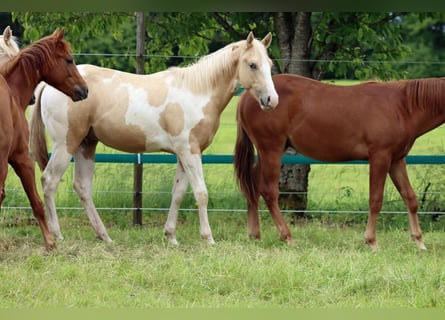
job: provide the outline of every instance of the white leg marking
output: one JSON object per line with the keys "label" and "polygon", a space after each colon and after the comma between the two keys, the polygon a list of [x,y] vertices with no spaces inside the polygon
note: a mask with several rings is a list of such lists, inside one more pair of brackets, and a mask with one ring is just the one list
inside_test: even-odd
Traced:
{"label": "white leg marking", "polygon": [[180,206],[182,202],[188,186],[188,180],[182,165],[179,160],[177,166],[172,191],[172,200],[164,230],[164,234],[171,244],[178,245],[175,232],[176,230],[177,220]]}
{"label": "white leg marking", "polygon": [[59,224],[55,202],[55,195],[60,181],[70,162],[72,155],[54,145],[52,155],[47,166],[42,174],[41,181],[44,195],[44,199],[48,221],[48,225],[50,232],[52,232],[57,239],[62,240],[63,238]]}
{"label": "white leg marking", "polygon": [[76,191],[93,228],[97,237],[106,242],[112,242],[102,221],[97,211],[92,198],[92,182],[94,171],[94,160],[85,158],[79,148],[75,155],[75,171],[74,188]]}
{"label": "white leg marking", "polygon": [[202,166],[202,160],[200,155],[194,155],[187,151],[178,155],[182,163],[191,185],[194,193],[194,196],[198,205],[199,210],[200,226],[200,230],[201,238],[211,244],[215,244],[212,234],[208,219],[207,207],[208,203],[208,192],[205,184],[203,171]]}

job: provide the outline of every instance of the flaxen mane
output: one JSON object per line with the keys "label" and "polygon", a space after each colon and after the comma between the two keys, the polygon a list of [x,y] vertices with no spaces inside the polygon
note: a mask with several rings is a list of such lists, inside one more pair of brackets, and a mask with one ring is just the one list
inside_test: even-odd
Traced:
{"label": "flaxen mane", "polygon": [[233,74],[237,65],[237,61],[233,61],[234,57],[238,58],[239,54],[233,56],[233,50],[239,50],[246,40],[243,40],[236,43],[230,44],[218,50],[213,53],[203,57],[196,62],[188,66],[180,68],[178,67],[173,67],[168,70],[178,73],[177,79],[179,79],[192,88],[193,91],[200,92],[206,92],[210,91],[219,83],[218,78]]}

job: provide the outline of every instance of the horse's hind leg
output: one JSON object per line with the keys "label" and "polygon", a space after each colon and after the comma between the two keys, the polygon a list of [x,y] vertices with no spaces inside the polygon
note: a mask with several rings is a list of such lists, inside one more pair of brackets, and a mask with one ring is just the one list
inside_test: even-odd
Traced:
{"label": "horse's hind leg", "polygon": [[5,158],[5,159],[0,161],[0,209],[5,196],[5,190],[4,188],[8,170],[8,163],[6,157]]}
{"label": "horse's hind leg", "polygon": [[171,244],[176,245],[178,244],[175,233],[176,231],[177,220],[180,206],[182,202],[188,186],[188,179],[181,162],[178,161],[174,180],[174,184],[172,190],[172,199],[168,215],[164,229],[164,234],[165,236]]}
{"label": "horse's hind leg", "polygon": [[37,220],[43,235],[45,243],[45,246],[48,251],[55,248],[55,242],[53,237],[49,230],[45,217],[45,213],[43,205],[38,193],[35,180],[34,162],[32,160],[29,156],[27,150],[25,152],[20,154],[20,156],[16,156],[12,159],[10,159],[10,163],[13,168],[18,176],[20,177],[22,184],[30,202],[34,215]]}
{"label": "horse's hind leg", "polygon": [[261,162],[260,181],[259,183],[260,193],[265,201],[275,224],[280,234],[280,239],[288,241],[288,244],[294,245],[294,240],[287,224],[284,219],[278,204],[278,199],[279,193],[278,184],[280,175],[281,155],[281,151],[274,152],[268,149],[265,153],[260,150],[257,152]]}
{"label": "horse's hind leg", "polygon": [[89,143],[82,143],[80,147],[75,154],[75,171],[74,188],[76,191],[93,228],[98,238],[106,242],[112,242],[92,200],[92,183],[94,171],[94,155],[97,142],[93,142]]}
{"label": "horse's hind leg", "polygon": [[411,237],[416,243],[419,248],[425,250],[426,248],[423,242],[421,229],[419,223],[417,211],[418,207],[418,204],[415,193],[409,181],[408,175],[407,173],[405,159],[402,159],[398,161],[393,163],[389,171],[391,179],[402,197],[408,209],[408,215],[409,223],[410,227]]}

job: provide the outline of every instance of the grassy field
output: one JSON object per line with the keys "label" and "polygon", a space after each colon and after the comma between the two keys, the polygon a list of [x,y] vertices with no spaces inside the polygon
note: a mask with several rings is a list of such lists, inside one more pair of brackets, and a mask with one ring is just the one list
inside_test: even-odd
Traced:
{"label": "grassy field", "polygon": [[[114,242],[108,245],[97,241],[83,211],[70,209],[81,206],[72,190],[72,165],[65,175],[57,197],[62,230],[65,240],[58,242],[56,252],[44,253],[41,232],[30,217],[29,205],[12,169],[7,179],[7,196],[0,217],[0,308],[196,308],[205,307],[228,308],[330,308],[445,308],[445,228],[443,218],[438,222],[432,222],[429,216],[420,216],[427,251],[419,251],[409,239],[406,214],[381,214],[377,232],[380,250],[372,254],[363,242],[366,214],[351,211],[367,211],[368,165],[313,165],[310,172],[309,193],[309,209],[315,212],[312,222],[302,221],[290,227],[298,245],[292,248],[278,240],[278,233],[267,212],[261,212],[262,241],[252,241],[247,238],[244,201],[237,190],[231,165],[204,165],[209,193],[209,219],[217,245],[209,246],[201,242],[195,202],[188,194],[182,207],[191,209],[180,213],[178,229],[179,248],[166,243],[161,234],[166,216],[165,208],[169,207],[174,165],[144,165],[144,207],[153,209],[144,211],[144,227],[131,227],[131,210],[132,192],[132,165],[97,164],[94,182],[96,204]],[[236,134],[235,117],[236,97],[223,113],[220,129],[206,154],[232,154]],[[418,139],[411,154],[443,154],[443,128],[439,128]],[[409,171],[416,191],[422,192],[426,183],[438,178],[442,166],[410,166]],[[388,183],[384,207],[388,211],[404,210],[392,186]],[[100,145],[98,153],[116,152]],[[332,214],[332,209],[346,212]],[[439,191],[444,184],[436,184]]]}
{"label": "grassy field", "polygon": [[162,241],[162,225],[152,225],[141,228],[111,228],[112,244],[105,244],[95,240],[88,226],[65,220],[65,240],[58,243],[57,251],[46,255],[41,247],[40,235],[36,227],[24,225],[2,230],[0,236],[0,308],[89,308],[93,307],[130,308],[240,308],[284,307],[289,308],[324,308],[328,307],[355,308],[445,308],[445,237],[442,231],[426,232],[427,251],[419,251],[409,239],[406,231],[388,226],[379,230],[380,252],[372,253],[363,243],[361,226],[345,227],[333,224],[310,223],[292,227],[298,244],[294,249],[279,241],[275,229],[268,223],[264,225],[262,241],[251,241],[246,238],[244,220],[234,216],[226,217],[211,214],[210,218],[217,244],[211,247],[199,240],[197,219],[192,216],[180,225],[178,231],[179,247],[173,247]]}

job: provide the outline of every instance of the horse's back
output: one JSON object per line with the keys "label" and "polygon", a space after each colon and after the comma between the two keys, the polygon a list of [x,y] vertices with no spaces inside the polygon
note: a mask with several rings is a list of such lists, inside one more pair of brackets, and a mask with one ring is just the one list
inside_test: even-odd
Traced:
{"label": "horse's back", "polygon": [[[186,117],[193,117],[195,113],[186,113],[184,106],[194,106],[193,101],[176,96],[173,102],[169,100],[178,89],[168,87],[169,72],[163,72],[147,75],[140,75],[92,65],[78,65],[79,70],[89,86],[89,94],[87,99],[75,103],[49,85],[45,87],[41,97],[42,118],[53,140],[66,140],[66,144],[75,141],[73,145],[68,147],[69,151],[75,149],[77,143],[83,139],[87,134],[94,133],[96,139],[111,147],[122,151],[135,153],[168,150],[172,148],[170,141],[174,139],[182,139],[181,130],[185,127],[185,123],[179,123]],[[184,144],[188,137],[184,137]]]}
{"label": "horse's back", "polygon": [[[256,107],[253,98],[247,93],[241,98],[239,106],[239,118],[252,140],[261,143],[265,141],[266,137],[274,136],[278,139],[284,135],[297,151],[313,158],[325,161],[340,161],[356,159],[367,159],[369,152],[368,148],[370,144],[376,145],[385,143],[391,138],[394,145],[398,144],[397,139],[401,140],[405,129],[403,125],[395,125],[400,117],[400,111],[403,101],[403,93],[397,87],[376,82],[350,86],[344,86],[332,85],[296,75],[280,74],[273,77],[274,84],[280,99],[278,106],[273,111],[265,112]],[[400,140],[400,144],[406,143]]]}

